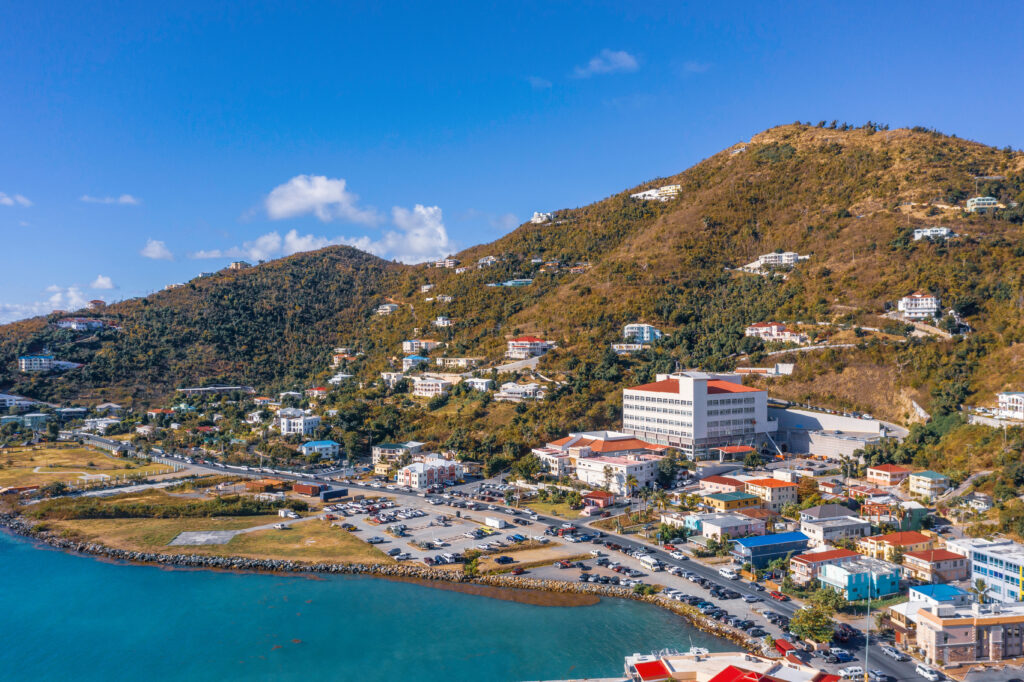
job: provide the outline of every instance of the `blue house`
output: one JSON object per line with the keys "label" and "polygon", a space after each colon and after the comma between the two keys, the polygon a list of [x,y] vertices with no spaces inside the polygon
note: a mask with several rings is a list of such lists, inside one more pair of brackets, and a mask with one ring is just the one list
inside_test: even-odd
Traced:
{"label": "blue house", "polygon": [[755,569],[762,569],[777,558],[803,553],[808,548],[809,540],[808,536],[798,531],[737,539],[734,543],[732,553],[734,560],[741,565],[750,562]]}
{"label": "blue house", "polygon": [[969,604],[972,596],[964,590],[955,586],[946,584],[928,584],[910,587],[908,591],[909,602],[926,602],[932,605],[948,604],[959,605]]}
{"label": "blue house", "polygon": [[324,457],[332,458],[338,456],[340,447],[338,443],[332,440],[319,440],[315,441],[309,441],[299,446],[300,452],[304,455],[318,454]]}
{"label": "blue house", "polygon": [[849,602],[869,598],[876,599],[899,593],[900,567],[896,564],[866,557],[861,559],[842,564],[824,565],[819,569],[818,578],[822,587],[840,592]]}

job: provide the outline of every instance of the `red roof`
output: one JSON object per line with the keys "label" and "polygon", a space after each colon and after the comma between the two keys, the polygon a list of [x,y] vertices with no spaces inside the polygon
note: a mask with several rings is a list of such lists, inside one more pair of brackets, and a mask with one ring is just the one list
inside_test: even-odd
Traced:
{"label": "red roof", "polygon": [[707,682],[773,682],[778,679],[771,676],[730,665],[725,668]]}
{"label": "red roof", "polygon": [[612,499],[615,497],[612,493],[598,490],[587,493],[583,496],[584,498],[603,499]]}
{"label": "red roof", "polygon": [[906,553],[904,557],[919,559],[931,563],[950,560],[960,559],[964,559],[964,556],[945,549],[930,550],[911,552]]}
{"label": "red roof", "polygon": [[750,387],[728,381],[718,380],[709,380],[707,383],[709,394],[720,393],[762,392],[762,390],[754,387]]}
{"label": "red roof", "polygon": [[634,668],[638,676],[641,680],[647,681],[670,680],[671,676],[670,671],[662,660],[636,663]]}
{"label": "red roof", "polygon": [[776,639],[774,643],[775,648],[782,654],[786,654],[787,652],[795,650],[795,646],[791,643],[784,639]]}
{"label": "red roof", "polygon": [[712,475],[700,480],[702,483],[706,482],[721,485],[738,486],[743,487],[743,482],[736,479],[718,475]]}
{"label": "red roof", "polygon": [[724,453],[730,453],[752,452],[756,450],[751,446],[737,445],[732,446],[724,446],[711,449],[720,451]]}
{"label": "red roof", "polygon": [[929,542],[930,538],[922,533],[915,531],[902,531],[900,532],[895,532],[884,535],[874,536],[868,539],[880,541],[893,546],[905,546]]}
{"label": "red roof", "polygon": [[569,436],[550,442],[550,446],[589,447],[594,453],[609,453],[630,450],[644,450],[660,451],[667,450],[667,446],[648,443],[637,438],[619,439],[580,438],[575,442],[570,444],[574,436]]}
{"label": "red roof", "polygon": [[531,336],[523,336],[511,340],[511,342],[520,342],[541,343],[545,343],[547,342],[543,339]]}
{"label": "red roof", "polygon": [[854,558],[860,556],[857,552],[845,549],[836,549],[827,551],[806,553],[792,557],[791,561],[810,564],[847,558]]}
{"label": "red roof", "polygon": [[747,485],[752,485],[762,487],[771,488],[794,487],[798,487],[797,484],[787,482],[776,479],[763,478],[761,479],[756,479],[747,481]]}
{"label": "red roof", "polygon": [[909,473],[911,469],[891,464],[883,464],[869,467],[867,471],[872,471],[872,470],[890,473]]}
{"label": "red roof", "polygon": [[783,323],[773,322],[758,322],[747,325],[752,328],[764,328],[778,326],[783,326]]}

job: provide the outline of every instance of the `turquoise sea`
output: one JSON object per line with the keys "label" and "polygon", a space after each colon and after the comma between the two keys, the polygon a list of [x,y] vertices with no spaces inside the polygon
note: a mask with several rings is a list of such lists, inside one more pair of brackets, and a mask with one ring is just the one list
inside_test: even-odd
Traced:
{"label": "turquoise sea", "polygon": [[649,605],[610,598],[586,607],[543,607],[462,594],[414,584],[359,577],[306,578],[180,570],[109,563],[52,550],[0,532],[0,605],[5,626],[0,656],[0,679],[43,680],[146,680],[344,680],[539,680],[619,674],[626,654],[667,647],[686,649],[692,644],[720,651],[733,646],[692,629],[682,619]]}

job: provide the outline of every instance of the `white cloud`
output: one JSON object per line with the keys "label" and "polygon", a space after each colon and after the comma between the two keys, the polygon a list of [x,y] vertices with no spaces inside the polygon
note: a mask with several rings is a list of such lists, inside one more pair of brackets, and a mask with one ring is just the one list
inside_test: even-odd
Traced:
{"label": "white cloud", "polygon": [[586,78],[596,75],[637,71],[639,63],[636,57],[625,51],[615,51],[605,48],[598,55],[590,59],[586,65],[576,67],[573,74],[579,78]]}
{"label": "white cloud", "polygon": [[400,207],[392,208],[392,218],[397,230],[387,231],[381,239],[376,240],[368,236],[352,237],[338,236],[332,238],[310,234],[301,235],[294,229],[282,236],[276,231],[265,234],[251,241],[226,249],[200,250],[189,255],[195,259],[236,258],[256,261],[270,259],[323,248],[328,246],[345,244],[382,257],[409,263],[417,263],[435,259],[453,252],[456,246],[449,239],[440,207],[434,206],[428,207],[417,204],[412,210]]}
{"label": "white cloud", "polygon": [[693,61],[687,61],[682,64],[682,69],[685,73],[694,74],[705,73],[713,66],[709,63]]}
{"label": "white cloud", "polygon": [[52,309],[58,309],[70,311],[75,311],[85,306],[88,301],[80,288],[73,286],[62,288],[56,285],[52,285],[46,289],[52,293],[47,302]]}
{"label": "white cloud", "polygon": [[339,219],[351,222],[372,225],[378,224],[382,219],[375,209],[365,209],[357,206],[358,196],[346,190],[346,180],[341,178],[334,179],[323,176],[299,175],[273,189],[266,198],[265,206],[269,219],[278,220],[312,213],[323,222]]}
{"label": "white cloud", "polygon": [[30,207],[34,203],[24,196],[19,194],[9,195],[3,192],[0,192],[0,205],[7,206],[12,206],[19,205],[23,207]]}
{"label": "white cloud", "polygon": [[116,197],[111,196],[103,197],[93,197],[88,195],[84,195],[79,199],[85,203],[108,204],[131,205],[140,205],[142,200],[129,194],[123,194]]}
{"label": "white cloud", "polygon": [[146,245],[140,251],[140,255],[147,258],[161,260],[173,260],[174,258],[172,253],[166,246],[165,242],[148,238]]}
{"label": "white cloud", "polygon": [[109,290],[117,288],[110,277],[100,274],[96,278],[90,285],[90,288],[97,290]]}
{"label": "white cloud", "polygon": [[44,299],[25,304],[19,303],[6,303],[0,302],[0,324],[5,324],[11,322],[36,316],[49,314],[56,309],[71,311],[77,310],[86,306],[88,302],[82,290],[78,286],[62,287],[54,284],[46,287],[45,292],[50,295]]}
{"label": "white cloud", "polygon": [[537,90],[550,89],[552,86],[552,82],[544,78],[536,76],[528,76],[526,79],[533,89]]}

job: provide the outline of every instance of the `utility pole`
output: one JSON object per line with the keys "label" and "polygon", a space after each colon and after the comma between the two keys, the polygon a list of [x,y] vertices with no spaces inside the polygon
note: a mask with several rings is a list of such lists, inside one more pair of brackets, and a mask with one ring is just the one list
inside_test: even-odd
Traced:
{"label": "utility pole", "polygon": [[869,572],[868,579],[867,604],[866,620],[865,641],[864,678],[863,676],[863,682],[870,682],[869,677],[869,662],[870,642],[871,622],[870,618],[871,598],[871,593],[873,573]]}

